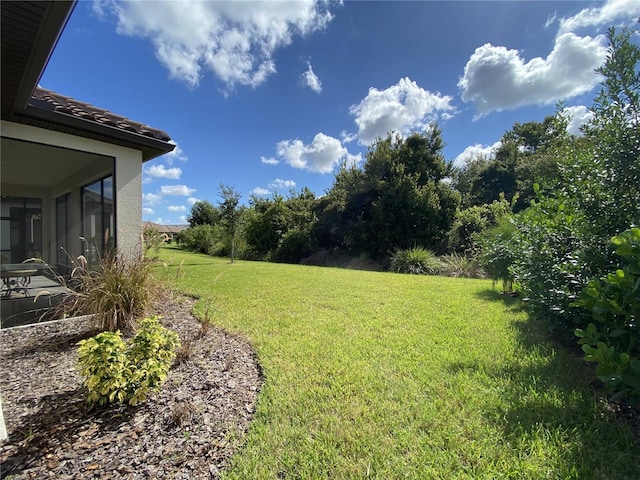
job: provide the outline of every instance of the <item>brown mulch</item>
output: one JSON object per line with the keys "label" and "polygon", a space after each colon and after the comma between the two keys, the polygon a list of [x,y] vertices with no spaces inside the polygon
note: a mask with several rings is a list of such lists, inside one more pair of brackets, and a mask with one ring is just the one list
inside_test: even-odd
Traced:
{"label": "brown mulch", "polygon": [[162,318],[161,323],[179,333],[183,347],[161,391],[137,406],[119,406],[87,408],[77,367],[77,342],[94,334],[87,320],[74,319],[0,331],[0,357],[3,371],[0,377],[0,393],[9,438],[0,444],[0,477],[20,479],[42,478],[73,479],[99,478],[104,479],[192,479],[217,478],[234,451],[241,445],[256,407],[257,396],[263,380],[256,357],[246,339],[215,328],[202,330],[200,322],[190,314],[194,300],[182,298],[163,300],[153,308]]}

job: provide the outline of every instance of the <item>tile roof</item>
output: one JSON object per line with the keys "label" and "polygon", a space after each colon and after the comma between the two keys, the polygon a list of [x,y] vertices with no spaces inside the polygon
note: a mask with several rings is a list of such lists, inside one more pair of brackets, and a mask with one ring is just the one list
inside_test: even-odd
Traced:
{"label": "tile roof", "polygon": [[145,221],[143,228],[154,228],[161,233],[167,233],[176,234],[181,232],[188,228],[188,225],[165,225],[154,223],[155,222]]}
{"label": "tile roof", "polygon": [[74,99],[40,87],[38,85],[34,91],[30,105],[47,110],[72,116],[85,121],[94,122],[98,124],[116,128],[125,132],[129,132],[165,142],[172,140],[166,132],[132,120],[104,109],[97,107],[85,102],[79,101]]}

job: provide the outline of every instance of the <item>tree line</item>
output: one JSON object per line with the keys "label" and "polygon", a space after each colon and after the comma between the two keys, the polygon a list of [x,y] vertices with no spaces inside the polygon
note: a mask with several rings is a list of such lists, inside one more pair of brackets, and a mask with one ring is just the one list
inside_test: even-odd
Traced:
{"label": "tree line", "polygon": [[[306,187],[283,195],[275,193],[268,198],[252,195],[247,206],[240,205],[238,193],[230,186],[220,185],[218,203],[196,202],[188,216],[189,229],[181,235],[181,240],[186,247],[209,254],[259,260],[296,263],[321,251],[369,258],[384,265],[399,250],[420,246],[438,254],[457,253],[474,257],[478,254],[480,234],[496,224],[506,215],[524,210],[535,196],[534,183],[555,186],[559,180],[559,166],[554,154],[562,142],[583,142],[582,138],[566,135],[566,118],[549,116],[541,122],[517,123],[503,135],[500,146],[492,156],[471,158],[464,166],[455,167],[444,159],[442,131],[435,123],[425,132],[414,133],[405,138],[395,133],[377,141],[368,149],[362,166],[343,163],[334,177],[332,186],[320,197]],[[237,242],[237,251],[230,251]]]}
{"label": "tree line", "polygon": [[640,396],[640,278],[640,211],[640,48],[633,41],[633,30],[616,31],[613,27],[608,33],[609,49],[605,63],[596,71],[602,76],[601,89],[591,108],[592,119],[582,126],[580,136],[567,132],[568,120],[560,103],[555,114],[538,122],[516,123],[502,137],[494,154],[469,159],[463,166],[455,167],[444,159],[442,132],[437,125],[404,138],[393,133],[376,141],[367,151],[363,166],[342,164],[325,195],[317,196],[307,188],[267,198],[251,196],[246,207],[239,204],[240,196],[230,187],[221,185],[217,206],[205,201],[195,203],[188,218],[190,227],[180,236],[185,247],[210,254],[268,261],[321,264],[332,258],[365,258],[385,269],[393,265],[399,254],[421,249],[437,255],[455,255],[480,264],[490,277],[522,295],[532,312],[549,321],[560,337],[579,335],[587,360],[597,362],[600,379],[614,391]]}

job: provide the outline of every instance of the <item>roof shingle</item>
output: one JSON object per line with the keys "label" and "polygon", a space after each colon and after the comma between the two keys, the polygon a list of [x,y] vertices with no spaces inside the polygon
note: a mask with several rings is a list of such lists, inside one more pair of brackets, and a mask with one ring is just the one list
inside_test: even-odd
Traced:
{"label": "roof shingle", "polygon": [[90,121],[147,137],[166,142],[171,140],[169,136],[166,132],[132,120],[109,111],[55,92],[38,86],[34,92],[30,104],[39,108],[73,116],[86,121]]}

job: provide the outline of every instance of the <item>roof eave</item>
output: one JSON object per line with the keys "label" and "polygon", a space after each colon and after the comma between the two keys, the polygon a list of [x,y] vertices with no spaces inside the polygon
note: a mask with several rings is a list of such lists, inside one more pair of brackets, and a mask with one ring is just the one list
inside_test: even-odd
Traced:
{"label": "roof eave", "polygon": [[15,118],[22,123],[33,124],[42,128],[59,127],[71,129],[77,132],[82,132],[89,135],[98,140],[140,150],[143,156],[143,161],[151,160],[174,150],[175,144],[103,124],[83,119],[67,114],[43,109],[29,105]]}
{"label": "roof eave", "polygon": [[22,111],[26,108],[37,85],[46,67],[76,4],[76,0],[66,1],[55,1],[50,3],[46,18],[42,21],[40,30],[32,48],[32,53],[20,83],[21,87],[16,94],[13,110],[14,114]]}

